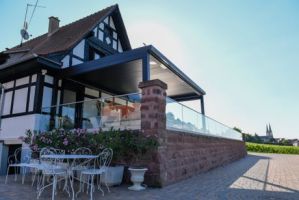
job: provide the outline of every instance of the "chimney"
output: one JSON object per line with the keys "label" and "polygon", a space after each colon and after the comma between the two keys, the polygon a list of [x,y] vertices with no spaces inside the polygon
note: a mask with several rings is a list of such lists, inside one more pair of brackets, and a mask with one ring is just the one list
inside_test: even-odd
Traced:
{"label": "chimney", "polygon": [[59,28],[59,24],[60,20],[56,17],[52,16],[50,17],[49,18],[49,23],[48,32],[48,36],[49,36],[56,32]]}

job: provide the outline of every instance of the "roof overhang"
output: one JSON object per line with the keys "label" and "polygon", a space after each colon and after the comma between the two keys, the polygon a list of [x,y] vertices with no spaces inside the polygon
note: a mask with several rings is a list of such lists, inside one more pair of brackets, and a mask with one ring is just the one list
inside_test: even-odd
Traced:
{"label": "roof overhang", "polygon": [[[175,99],[182,101],[200,99],[206,92],[202,89],[159,51],[151,45],[139,48],[121,53],[108,56],[64,69],[62,73],[64,77],[76,80],[117,94],[125,94],[139,91],[138,85],[140,81],[155,79],[160,79],[168,85],[167,95]],[[153,59],[160,64],[151,65],[152,59]]]}
{"label": "roof overhang", "polygon": [[7,66],[0,69],[0,80],[3,81],[9,80],[13,79],[14,76],[17,76],[22,75],[23,76],[37,71],[41,69],[46,69],[50,71],[56,71],[61,70],[61,64],[53,61],[47,58],[39,56],[34,56],[27,59],[21,60],[17,62],[12,65]]}

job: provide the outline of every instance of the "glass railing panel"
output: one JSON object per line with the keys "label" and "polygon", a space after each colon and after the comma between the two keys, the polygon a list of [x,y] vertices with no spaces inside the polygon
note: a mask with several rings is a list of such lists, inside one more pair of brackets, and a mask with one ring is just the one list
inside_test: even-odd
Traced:
{"label": "glass railing panel", "polygon": [[179,130],[183,129],[183,109],[182,105],[178,103],[170,98],[166,98],[166,125],[168,129]]}
{"label": "glass railing panel", "polygon": [[166,104],[167,129],[174,130],[180,130],[186,132],[211,136],[216,137],[220,137],[239,140],[242,140],[242,135],[238,132],[227,126],[194,110],[172,99],[167,97]]}
{"label": "glass railing panel", "polygon": [[182,106],[182,112],[183,124],[182,122],[183,127],[181,127],[185,130],[187,130],[193,132],[198,132],[202,129],[201,125],[203,125],[198,121],[200,120],[200,116],[197,112],[193,110],[188,108],[189,107]]}
{"label": "glass railing panel", "polygon": [[97,130],[101,128],[101,99],[98,99],[94,100],[84,101],[82,104],[82,127],[83,129],[92,130]]}
{"label": "glass railing panel", "polygon": [[141,123],[141,116],[140,107],[141,95],[137,93],[136,94],[132,94],[102,98],[98,99],[89,99],[84,101],[43,108],[40,116],[39,131],[47,131],[56,128],[56,129],[61,128],[66,130],[70,130],[76,128],[82,128],[91,131],[103,129],[103,130],[116,129],[128,129],[135,130],[140,129]]}
{"label": "glass railing panel", "polygon": [[61,106],[61,116],[56,116],[55,119],[56,123],[55,124],[55,128],[62,128],[68,130],[74,129],[75,127],[75,123],[76,107],[80,104],[69,104]]}
{"label": "glass railing panel", "polygon": [[133,130],[140,129],[141,123],[141,114],[140,110],[141,104],[141,97],[138,93],[138,95],[134,94],[135,95],[129,95],[114,97],[110,97],[102,99],[102,108],[101,112],[102,122],[102,129],[105,130],[112,129],[110,128],[125,130],[123,129],[128,129]]}

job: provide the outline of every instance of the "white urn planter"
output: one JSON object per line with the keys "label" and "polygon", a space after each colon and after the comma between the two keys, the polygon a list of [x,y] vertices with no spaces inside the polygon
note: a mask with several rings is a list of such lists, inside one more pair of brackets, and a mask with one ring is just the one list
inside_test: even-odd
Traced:
{"label": "white urn planter", "polygon": [[101,183],[104,183],[110,186],[120,185],[122,182],[124,170],[124,166],[109,166],[106,174],[101,175]]}
{"label": "white urn planter", "polygon": [[133,185],[127,188],[130,190],[139,191],[140,191],[145,189],[146,188],[141,185],[142,184],[144,180],[144,176],[145,172],[149,169],[145,168],[133,168],[131,167],[127,170],[129,170],[131,174],[131,178],[130,180],[132,181]]}

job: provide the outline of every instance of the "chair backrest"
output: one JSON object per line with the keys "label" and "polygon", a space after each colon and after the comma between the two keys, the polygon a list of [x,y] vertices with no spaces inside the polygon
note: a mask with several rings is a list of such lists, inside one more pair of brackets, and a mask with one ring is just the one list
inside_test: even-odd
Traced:
{"label": "chair backrest", "polygon": [[46,158],[42,157],[45,155],[60,154],[65,154],[65,151],[60,149],[56,149],[52,147],[44,147],[46,148],[42,148],[40,152],[40,158],[41,162],[47,162],[45,163],[54,162],[63,162],[63,159],[55,159],[55,160],[50,158]]}
{"label": "chair backrest", "polygon": [[[92,153],[91,149],[90,149],[86,147],[79,147],[81,148],[77,148],[72,154],[77,155],[92,155]],[[74,159],[72,165],[74,167],[81,167],[88,166],[90,161],[90,158],[89,160],[85,159]]]}
{"label": "chair backrest", "polygon": [[[31,151],[30,148],[21,147],[17,148],[14,152],[14,154],[10,155],[8,158],[8,164],[18,164],[22,162],[23,163],[30,163],[31,157],[31,152],[26,152],[25,150]],[[22,151],[25,154],[23,155],[22,156]]]}
{"label": "chair backrest", "polygon": [[113,156],[113,150],[110,148],[105,148],[98,156],[97,161],[97,165],[98,165],[100,169],[102,169],[106,170],[107,167],[109,167]]}
{"label": "chair backrest", "polygon": [[84,147],[79,147],[81,148],[77,148],[72,154],[81,155],[91,155],[92,153],[91,149]]}
{"label": "chair backrest", "polygon": [[20,147],[16,149],[14,153],[14,158],[16,163],[20,163],[21,159],[22,149],[22,147]]}

